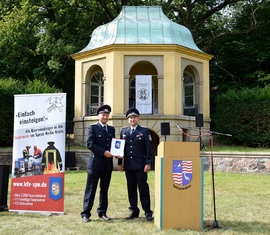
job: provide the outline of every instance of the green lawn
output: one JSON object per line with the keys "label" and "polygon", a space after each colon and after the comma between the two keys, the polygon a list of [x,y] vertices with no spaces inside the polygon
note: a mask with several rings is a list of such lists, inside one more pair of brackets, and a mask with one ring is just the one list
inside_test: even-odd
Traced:
{"label": "green lawn", "polygon": [[[270,149],[268,148],[253,148],[249,147],[235,146],[231,146],[216,144],[218,145],[214,145],[213,150],[217,152],[270,152]],[[211,147],[209,146],[207,146],[207,148],[210,152]]]}
{"label": "green lawn", "polygon": [[[251,174],[215,173],[216,217],[218,224],[221,228],[211,230],[205,229],[199,232],[195,231],[183,231],[175,229],[160,231],[154,223],[146,221],[141,213],[141,218],[130,221],[122,219],[129,214],[125,178],[123,173],[117,171],[113,172],[109,194],[109,203],[108,216],[115,218],[111,221],[107,222],[100,220],[95,212],[98,202],[97,197],[92,213],[91,222],[86,224],[81,222],[80,213],[82,209],[82,203],[86,177],[86,172],[82,170],[78,171],[66,171],[65,178],[65,211],[64,215],[52,215],[48,216],[40,214],[26,213],[20,213],[4,211],[0,211],[0,234],[36,234],[107,234],[126,234],[130,235],[141,234],[222,234],[230,235],[257,234],[269,234],[270,228],[270,205],[269,201],[270,189],[270,175]],[[204,216],[205,224],[213,225],[213,208],[211,174],[207,171],[205,174]],[[149,182],[151,191],[152,207],[154,209],[155,198],[154,191],[154,171],[149,172]]]}

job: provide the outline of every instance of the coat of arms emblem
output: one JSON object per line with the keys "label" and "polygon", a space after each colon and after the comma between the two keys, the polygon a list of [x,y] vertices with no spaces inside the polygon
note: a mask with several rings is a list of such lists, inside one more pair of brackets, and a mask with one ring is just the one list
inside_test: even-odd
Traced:
{"label": "coat of arms emblem", "polygon": [[184,186],[190,184],[192,180],[192,161],[188,160],[173,160],[172,165],[173,170],[172,168],[173,176],[172,174],[173,180],[173,182],[178,185]]}

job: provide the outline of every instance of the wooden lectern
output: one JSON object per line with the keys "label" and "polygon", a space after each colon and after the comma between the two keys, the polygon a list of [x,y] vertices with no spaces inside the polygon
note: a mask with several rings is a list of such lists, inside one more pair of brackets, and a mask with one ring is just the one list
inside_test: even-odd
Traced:
{"label": "wooden lectern", "polygon": [[167,229],[181,229],[202,230],[204,225],[203,218],[203,183],[204,179],[203,160],[200,156],[200,143],[196,142],[161,142],[158,147],[158,155],[155,161],[155,202],[154,223],[158,226],[160,230]]}

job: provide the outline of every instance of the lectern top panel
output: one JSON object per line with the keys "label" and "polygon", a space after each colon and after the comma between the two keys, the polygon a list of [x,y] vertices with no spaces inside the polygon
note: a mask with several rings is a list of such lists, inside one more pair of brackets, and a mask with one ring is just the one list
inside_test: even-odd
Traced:
{"label": "lectern top panel", "polygon": [[[200,143],[198,142],[161,142],[158,147],[158,156],[163,157],[184,157],[188,156],[189,158],[192,157],[199,157],[200,155]],[[166,155],[164,154],[165,152],[166,154]]]}

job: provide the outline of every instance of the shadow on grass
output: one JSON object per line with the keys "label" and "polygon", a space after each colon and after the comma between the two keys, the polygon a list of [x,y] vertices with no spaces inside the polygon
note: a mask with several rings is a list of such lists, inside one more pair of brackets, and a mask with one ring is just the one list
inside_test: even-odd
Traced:
{"label": "shadow on grass", "polygon": [[114,222],[128,222],[132,223],[136,222],[140,222],[153,223],[154,221],[155,220],[149,221],[147,221],[145,217],[140,217],[133,219],[127,219],[124,217],[110,217],[111,219],[107,221],[102,220],[104,219],[99,218],[95,218],[91,219],[91,221],[100,222],[98,221],[103,222],[109,222],[107,223]]}
{"label": "shadow on grass", "polygon": [[229,221],[223,220],[225,221],[218,222],[218,228],[213,228],[213,224],[210,226],[203,229],[204,232],[208,232],[215,234],[224,233],[225,230],[227,234],[241,234],[239,233],[248,234],[269,234],[270,228],[270,224],[268,223],[256,221],[247,222],[239,221]]}

